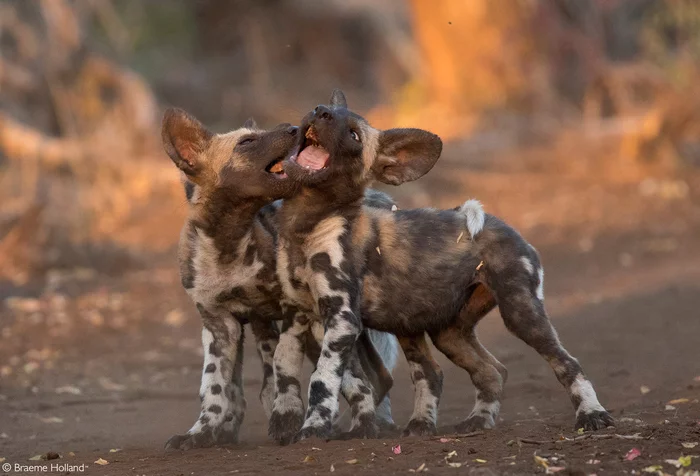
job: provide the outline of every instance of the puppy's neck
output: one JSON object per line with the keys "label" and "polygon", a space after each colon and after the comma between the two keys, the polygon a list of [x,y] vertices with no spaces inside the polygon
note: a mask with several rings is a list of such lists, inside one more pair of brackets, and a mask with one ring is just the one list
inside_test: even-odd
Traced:
{"label": "puppy's neck", "polygon": [[343,216],[348,221],[352,221],[359,213],[362,206],[365,189],[351,190],[342,187],[332,188],[321,188],[305,186],[294,197],[284,200],[282,207],[282,226],[285,234],[305,234],[310,232],[316,224],[332,215]]}
{"label": "puppy's neck", "polygon": [[236,250],[240,241],[254,226],[258,211],[268,203],[262,199],[251,199],[236,197],[223,190],[216,190],[198,204],[194,206],[192,215],[193,224],[214,240],[215,245],[220,252],[225,253]]}

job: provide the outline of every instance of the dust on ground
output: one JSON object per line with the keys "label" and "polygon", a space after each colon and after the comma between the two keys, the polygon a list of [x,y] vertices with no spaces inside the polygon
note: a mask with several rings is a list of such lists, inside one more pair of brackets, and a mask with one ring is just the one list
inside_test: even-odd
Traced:
{"label": "dust on ground", "polygon": [[[162,445],[172,434],[185,432],[198,416],[197,393],[201,363],[198,317],[179,283],[174,252],[151,256],[119,273],[93,268],[54,271],[22,288],[3,286],[0,343],[0,457],[13,464],[88,464],[87,474],[309,474],[402,474],[427,471],[431,474],[625,474],[644,470],[676,474],[674,463],[686,471],[700,469],[700,408],[700,238],[697,174],[590,179],[596,174],[555,167],[556,161],[533,166],[534,153],[484,168],[460,167],[454,147],[441,165],[422,182],[393,190],[403,208],[424,203],[447,206],[471,197],[480,198],[486,207],[516,226],[541,252],[546,272],[545,289],[547,307],[567,349],[580,360],[604,404],[617,420],[617,427],[593,434],[577,434],[568,398],[544,360],[507,332],[495,311],[479,327],[482,342],[508,367],[509,377],[497,429],[476,435],[454,435],[451,427],[466,417],[473,403],[473,388],[466,374],[436,353],[445,373],[444,394],[440,406],[440,431],[438,437],[340,441],[308,441],[285,447],[276,446],[266,437],[266,420],[257,398],[262,374],[251,338],[246,343],[245,385],[248,407],[238,446],[166,453]],[[406,424],[412,408],[412,387],[405,363],[400,358],[392,398],[397,424]],[[55,451],[62,458],[46,462],[29,459]],[[182,204],[173,204],[174,213],[182,213]]]}

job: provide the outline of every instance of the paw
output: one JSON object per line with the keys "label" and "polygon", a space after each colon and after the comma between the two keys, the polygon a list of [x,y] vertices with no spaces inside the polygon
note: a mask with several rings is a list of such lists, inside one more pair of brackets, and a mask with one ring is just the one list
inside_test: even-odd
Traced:
{"label": "paw", "polygon": [[329,421],[328,425],[320,426],[310,426],[302,428],[296,435],[293,442],[297,442],[314,437],[326,441],[332,439],[332,427]]}
{"label": "paw", "polygon": [[271,438],[282,445],[286,445],[292,442],[302,426],[304,422],[304,417],[303,413],[291,411],[283,413],[273,411],[269,421],[268,434]]}
{"label": "paw", "polygon": [[210,427],[206,427],[200,431],[195,433],[189,433],[182,435],[174,435],[165,443],[165,450],[186,450],[196,448],[206,448],[218,445],[236,444],[238,441],[238,435],[236,431],[226,430],[220,428],[216,429]]}
{"label": "paw", "polygon": [[460,433],[468,433],[481,430],[490,429],[495,428],[495,422],[492,415],[488,414],[489,415],[483,414],[485,415],[474,415],[470,416],[464,421],[460,423],[455,426],[456,431]]}
{"label": "paw", "polygon": [[435,423],[420,419],[414,419],[409,422],[407,426],[403,432],[403,436],[430,436],[435,435],[437,431]]}
{"label": "paw", "polygon": [[353,423],[352,429],[340,436],[343,439],[375,439],[379,437],[379,429],[374,414],[368,414],[366,415],[360,415],[357,421]]}
{"label": "paw", "polygon": [[582,428],[586,431],[594,431],[606,428],[615,424],[613,417],[608,412],[603,410],[604,411],[594,411],[587,413],[581,412],[577,417],[575,428],[575,430]]}

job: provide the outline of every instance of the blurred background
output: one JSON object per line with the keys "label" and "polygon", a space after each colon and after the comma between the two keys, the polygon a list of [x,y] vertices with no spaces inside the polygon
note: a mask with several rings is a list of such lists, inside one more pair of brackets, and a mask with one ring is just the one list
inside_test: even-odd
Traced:
{"label": "blurred background", "polygon": [[[78,265],[119,269],[136,253],[167,249],[174,241],[181,218],[173,213],[173,203],[181,201],[175,170],[163,157],[158,134],[161,109],[168,104],[183,107],[220,132],[237,127],[250,115],[268,127],[283,121],[295,122],[314,105],[325,101],[334,86],[346,90],[352,108],[364,114],[377,127],[420,126],[440,134],[450,144],[440,170],[470,167],[500,169],[496,162],[509,155],[525,174],[535,170],[529,156],[555,154],[557,164],[541,163],[539,169],[555,169],[556,175],[577,172],[599,184],[630,181],[640,184],[642,194],[684,199],[690,192],[687,181],[647,181],[643,178],[694,172],[700,161],[700,89],[696,78],[700,64],[700,4],[690,0],[650,0],[390,1],[203,0],[199,1],[86,0],[2,1],[0,7],[0,150],[1,157],[0,272],[13,283],[25,284],[36,274]],[[430,187],[440,179],[432,175],[410,192],[443,195]],[[550,209],[526,211],[524,226],[539,224]],[[459,197],[472,190],[455,177],[449,188]],[[594,210],[572,210],[567,201],[562,214],[595,214]],[[551,189],[549,206],[556,207],[561,198]],[[427,197],[414,197],[414,205],[426,204]],[[484,197],[497,190],[485,186]]]}
{"label": "blurred background", "polygon": [[[263,126],[296,121],[338,87],[345,91],[351,107],[377,127],[415,126],[438,132],[446,143],[442,159],[431,173],[415,183],[389,190],[404,208],[427,205],[453,207],[472,197],[516,227],[541,250],[555,278],[550,288],[553,310],[563,313],[629,294],[653,292],[675,280],[687,282],[700,256],[700,81],[700,3],[693,0],[331,0],[320,2],[309,0],[0,0],[0,393],[75,395],[86,392],[114,394],[153,383],[164,388],[187,386],[178,396],[196,409],[195,391],[199,369],[198,318],[179,284],[174,250],[187,208],[178,172],[161,149],[159,129],[161,111],[170,104],[186,109],[218,132],[238,127],[251,115]],[[255,369],[246,374],[252,384],[260,380]]]}

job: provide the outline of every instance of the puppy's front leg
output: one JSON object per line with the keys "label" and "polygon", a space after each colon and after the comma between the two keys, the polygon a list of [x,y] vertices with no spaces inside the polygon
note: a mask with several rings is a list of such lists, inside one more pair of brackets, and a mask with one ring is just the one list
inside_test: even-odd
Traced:
{"label": "puppy's front leg", "polygon": [[304,312],[296,312],[294,318],[285,322],[274,357],[274,376],[276,395],[269,423],[268,432],[269,436],[281,444],[288,444],[300,429],[304,418],[304,409],[301,394],[300,379],[303,362],[305,341],[309,327],[309,319]]}
{"label": "puppy's front leg", "polygon": [[[334,290],[329,293],[315,293],[319,312],[325,322],[325,333],[321,353],[316,368],[311,377],[309,391],[307,415],[303,427],[297,436],[297,440],[314,436],[324,439],[330,439],[332,432],[332,424],[338,412],[338,398],[342,380],[352,349],[361,330],[361,322],[359,316],[350,308],[350,302],[358,302],[351,293]],[[316,290],[321,289],[330,290],[326,282],[321,286],[315,286]]]}
{"label": "puppy's front leg", "polygon": [[246,404],[243,394],[242,377],[243,325],[225,309],[208,309],[200,304],[196,304],[203,321],[202,340],[204,351],[204,360],[200,391],[201,411],[199,418],[186,434],[172,436],[166,444],[166,449],[186,449],[196,447],[206,447],[221,444],[237,443],[240,426],[243,420]]}
{"label": "puppy's front leg", "polygon": [[343,376],[341,389],[343,394],[350,406],[352,417],[350,432],[345,436],[351,438],[378,438],[379,430],[376,420],[376,411],[374,397],[374,393],[367,375],[362,367],[357,351],[357,347],[353,345],[348,360]]}

